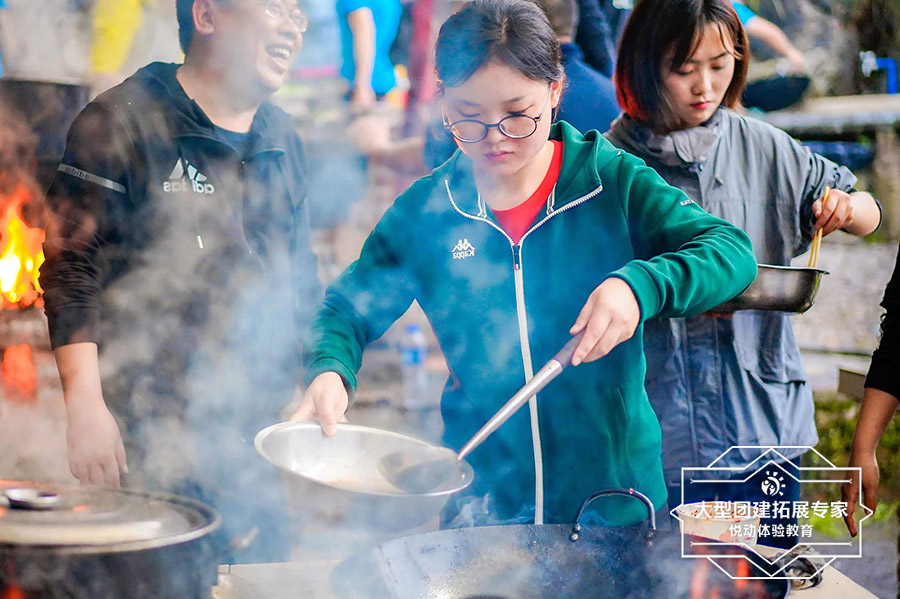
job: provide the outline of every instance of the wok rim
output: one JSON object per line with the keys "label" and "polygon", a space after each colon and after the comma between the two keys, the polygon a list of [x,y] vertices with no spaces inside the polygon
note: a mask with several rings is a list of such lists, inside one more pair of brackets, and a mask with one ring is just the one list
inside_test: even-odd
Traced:
{"label": "wok rim", "polygon": [[[394,538],[360,550],[342,559],[331,573],[331,583],[338,597],[345,598],[360,599],[361,595],[351,595],[359,589],[353,587],[353,576],[344,576],[352,572],[359,574],[358,567],[367,563],[379,566],[382,547],[386,545],[403,542],[409,539],[438,535],[444,533],[461,530],[523,528],[558,528],[562,535],[568,536],[572,525],[564,524],[503,524],[484,526],[465,527],[461,529],[442,529]],[[625,529],[646,530],[651,536],[660,535],[667,536],[694,537],[696,536],[670,530],[654,529],[650,530],[642,529],[638,526],[630,527],[600,527],[589,527],[588,530],[607,529],[620,530]],[[787,599],[792,589],[791,581],[787,579],[769,577],[768,580],[778,584],[781,588],[777,599]],[[734,547],[741,552],[754,569],[759,569],[750,557],[753,552],[745,548],[727,544],[721,544],[727,547]],[[695,556],[687,559],[696,560],[704,558]],[[365,595],[365,599],[375,599],[370,595]],[[708,543],[709,539],[696,537]]]}

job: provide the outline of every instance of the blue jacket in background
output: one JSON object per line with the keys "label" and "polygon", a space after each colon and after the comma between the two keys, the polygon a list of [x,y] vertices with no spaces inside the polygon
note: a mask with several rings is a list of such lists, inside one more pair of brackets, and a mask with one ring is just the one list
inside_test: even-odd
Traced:
{"label": "blue jacket in background", "polygon": [[607,131],[610,125],[621,111],[616,99],[615,87],[610,78],[593,69],[586,63],[581,49],[574,43],[565,43],[560,45],[563,55],[562,61],[567,80],[567,85],[562,97],[558,118],[569,123],[583,133],[595,128],[600,133]]}

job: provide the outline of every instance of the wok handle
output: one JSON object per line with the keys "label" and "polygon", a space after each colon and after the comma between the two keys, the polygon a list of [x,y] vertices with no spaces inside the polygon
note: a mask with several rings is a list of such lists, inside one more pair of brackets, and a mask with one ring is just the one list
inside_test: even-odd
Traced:
{"label": "wok handle", "polygon": [[576,516],[570,536],[570,540],[574,542],[580,537],[581,525],[580,521],[588,505],[598,498],[611,495],[620,495],[633,497],[643,502],[648,511],[648,517],[652,529],[656,531],[656,519],[654,506],[648,497],[642,493],[632,489],[612,488],[614,489],[606,489],[594,492],[583,501]]}

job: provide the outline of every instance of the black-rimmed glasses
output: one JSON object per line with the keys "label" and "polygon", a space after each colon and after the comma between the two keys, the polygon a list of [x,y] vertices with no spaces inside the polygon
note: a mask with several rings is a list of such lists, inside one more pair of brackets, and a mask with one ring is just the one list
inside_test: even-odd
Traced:
{"label": "black-rimmed glasses", "polygon": [[300,33],[306,32],[309,24],[307,16],[297,8],[289,9],[285,4],[283,0],[252,0],[265,6],[265,11],[267,15],[274,19],[281,21],[289,17]]}
{"label": "black-rimmed glasses", "polygon": [[452,134],[454,138],[464,143],[475,143],[484,139],[491,128],[496,128],[505,136],[514,139],[521,139],[526,138],[534,134],[552,93],[551,89],[541,110],[541,114],[536,117],[520,114],[510,115],[493,124],[488,124],[476,119],[462,119],[451,123],[444,118],[444,127]]}

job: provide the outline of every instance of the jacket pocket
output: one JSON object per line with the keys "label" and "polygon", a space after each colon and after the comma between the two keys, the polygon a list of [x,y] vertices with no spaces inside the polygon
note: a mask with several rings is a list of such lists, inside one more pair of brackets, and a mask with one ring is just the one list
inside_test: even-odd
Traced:
{"label": "jacket pocket", "polygon": [[626,472],[629,480],[637,483],[638,479],[633,462],[632,437],[633,435],[630,426],[628,411],[621,387],[615,387],[615,397],[616,405],[614,406],[615,412],[616,424],[623,433],[623,442],[622,447],[618,449],[620,459],[626,468]]}
{"label": "jacket pocket", "polygon": [[735,313],[732,320],[734,335],[734,344],[738,361],[741,367],[757,376],[763,381],[776,383],[805,382],[807,377],[792,328],[788,316],[780,313],[756,312]]}

